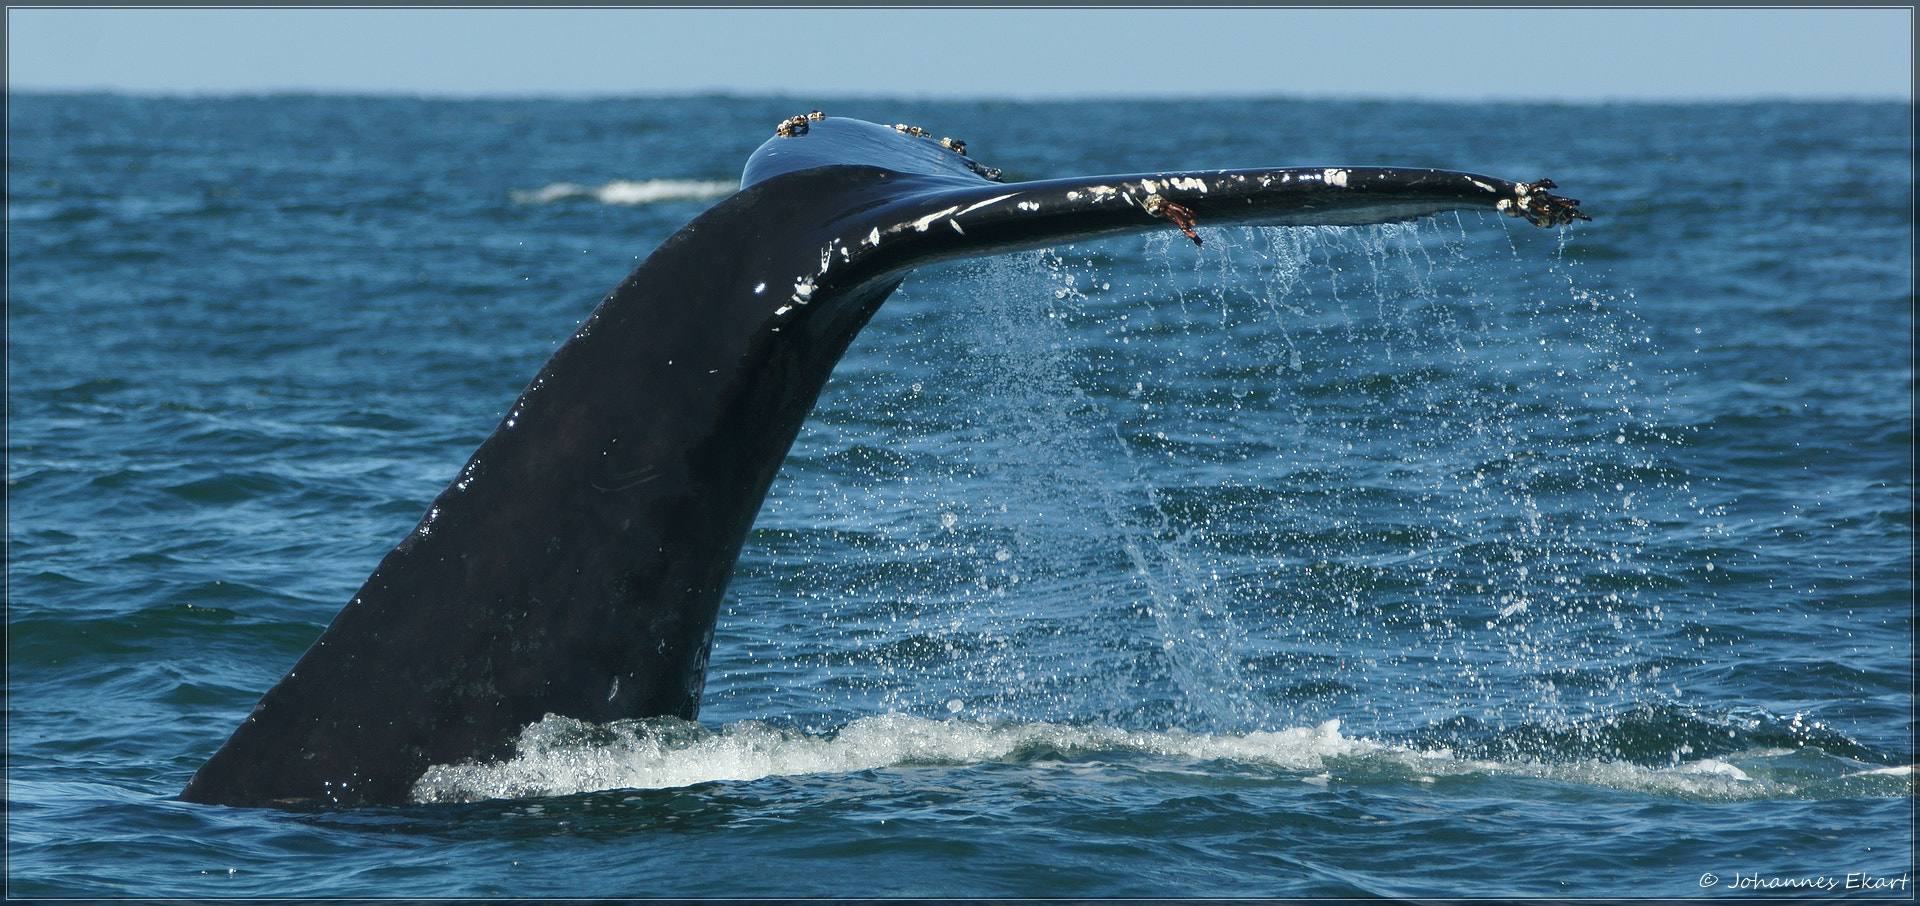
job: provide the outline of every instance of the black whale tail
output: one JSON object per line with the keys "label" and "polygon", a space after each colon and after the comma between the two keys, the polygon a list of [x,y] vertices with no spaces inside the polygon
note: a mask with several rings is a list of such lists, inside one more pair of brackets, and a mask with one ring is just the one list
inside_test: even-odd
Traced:
{"label": "black whale tail", "polygon": [[190,781],[180,798],[227,805],[313,807],[403,803],[428,766],[507,757],[521,728],[551,713],[594,721],[665,715],[696,717],[717,611],[740,548],[779,465],[843,350],[908,271],[926,263],[1129,231],[1177,228],[1198,243],[1197,224],[1358,224],[1406,220],[1450,209],[1488,207],[1547,227],[1587,218],[1546,179],[1532,185],[1448,171],[1343,167],[1209,171],[1005,183],[963,154],[964,146],[920,131],[812,115],[791,119],[748,161],[741,189],[677,232],[610,293],[534,378],[504,420],[312,646]]}

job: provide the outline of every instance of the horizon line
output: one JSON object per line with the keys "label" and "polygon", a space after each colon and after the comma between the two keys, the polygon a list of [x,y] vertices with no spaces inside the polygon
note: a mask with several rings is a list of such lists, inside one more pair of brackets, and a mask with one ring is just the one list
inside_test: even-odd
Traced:
{"label": "horizon line", "polygon": [[1044,93],[1009,95],[932,92],[921,93],[756,91],[733,88],[667,90],[654,92],[614,90],[560,91],[550,90],[461,92],[427,89],[319,87],[303,86],[231,88],[130,88],[121,86],[7,85],[7,95],[107,95],[160,100],[229,99],[281,97],[321,97],[474,102],[481,101],[605,101],[694,99],[698,98],[827,100],[906,102],[999,103],[1078,103],[1234,101],[1292,101],[1390,103],[1566,105],[1570,106],[1807,103],[1913,104],[1912,94],[1837,93],[1833,94],[1794,94],[1784,93],[1665,95],[1624,94],[1616,95],[1487,94],[1478,96],[1383,93],[1155,92],[1129,93]]}

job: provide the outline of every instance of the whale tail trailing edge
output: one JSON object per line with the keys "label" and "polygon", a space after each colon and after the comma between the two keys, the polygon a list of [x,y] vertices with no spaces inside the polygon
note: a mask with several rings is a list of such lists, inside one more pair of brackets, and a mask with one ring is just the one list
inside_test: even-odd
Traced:
{"label": "whale tail trailing edge", "polygon": [[671,237],[608,295],[536,375],[502,422],[309,649],[189,782],[181,799],[240,806],[321,807],[402,804],[428,766],[506,758],[521,728],[551,713],[591,721],[697,714],[718,609],[737,556],[777,469],[840,355],[907,272],[924,264],[1116,233],[1175,228],[1199,243],[1197,225],[1346,225],[1407,220],[1453,209],[1485,207],[1550,227],[1586,217],[1547,180],[1529,184],[1440,170],[1353,168],[1223,170],[1006,183],[964,154],[964,145],[919,131],[810,114],[790,120],[747,161],[742,187]]}

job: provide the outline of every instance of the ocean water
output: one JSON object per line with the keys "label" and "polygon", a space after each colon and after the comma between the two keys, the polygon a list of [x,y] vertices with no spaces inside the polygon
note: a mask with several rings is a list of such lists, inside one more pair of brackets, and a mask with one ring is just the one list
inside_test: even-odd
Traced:
{"label": "ocean water", "polygon": [[[1729,896],[1765,890],[1911,898],[1913,861],[1913,126],[1908,104],[1496,105],[1290,101],[1023,104],[760,98],[457,101],[331,97],[171,98],[13,94],[8,110],[7,883],[11,896],[1047,896]],[[302,813],[186,805],[171,798],[329,621],[602,295],[675,229],[737,185],[739,166],[783,117],[809,108],[956,136],[1008,178],[1271,165],[1427,165],[1526,180],[1550,175],[1596,219],[1559,231],[1475,213],[1369,228],[1209,229],[1197,249],[1175,230],[922,269],[889,301],[847,354],[772,488],[723,606],[701,720],[588,725],[556,716],[527,729],[510,763],[435,767],[408,808]]]}

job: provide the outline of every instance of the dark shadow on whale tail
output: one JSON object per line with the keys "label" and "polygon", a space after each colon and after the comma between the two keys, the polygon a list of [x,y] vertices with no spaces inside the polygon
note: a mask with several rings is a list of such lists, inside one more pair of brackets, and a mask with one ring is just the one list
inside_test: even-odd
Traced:
{"label": "dark shadow on whale tail", "polygon": [[550,713],[592,721],[697,714],[719,605],[748,530],[787,451],[842,352],[908,271],[923,264],[1130,231],[1177,228],[1198,243],[1197,224],[1346,225],[1402,221],[1453,209],[1487,207],[1548,227],[1587,218],[1547,180],[1529,184],[1440,170],[1360,168],[1256,169],[1077,178],[1008,184],[964,155],[964,146],[914,129],[813,115],[791,119],[747,161],[742,188],[674,234],[608,295],[535,377],[503,421],[312,646],[188,783],[181,799],[239,806],[328,807],[403,803],[429,765],[507,758],[520,729]]}

